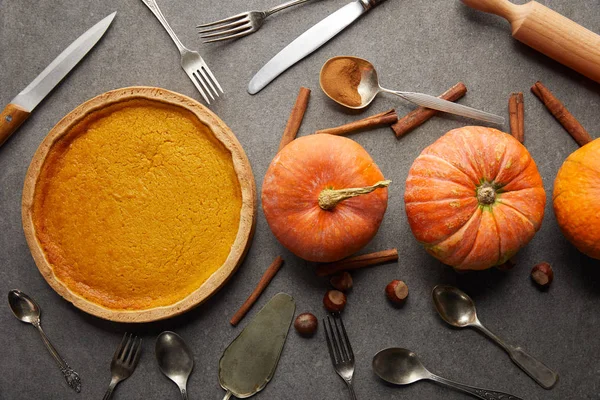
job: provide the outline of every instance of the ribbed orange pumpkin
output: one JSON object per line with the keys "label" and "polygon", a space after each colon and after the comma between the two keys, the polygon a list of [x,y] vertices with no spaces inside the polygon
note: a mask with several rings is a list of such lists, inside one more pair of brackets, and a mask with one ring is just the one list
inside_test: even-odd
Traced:
{"label": "ribbed orange pumpkin", "polygon": [[318,262],[329,262],[341,259],[358,251],[372,239],[378,230],[387,207],[387,181],[382,182],[383,175],[366,150],[354,141],[347,138],[325,134],[317,134],[295,139],[278,153],[269,167],[263,182],[262,193],[262,205],[268,223],[275,236],[286,248],[303,259]]}
{"label": "ribbed orange pumpkin", "polygon": [[531,240],[540,227],[543,218],[546,196],[536,164],[525,147],[510,135],[491,128],[469,126],[450,131],[422,152],[412,165],[406,184],[405,197],[406,212],[411,229],[417,240],[422,243],[430,254],[458,270],[480,270],[504,263]]}
{"label": "ribbed orange pumpkin", "polygon": [[559,171],[554,184],[553,204],[557,221],[563,233],[580,251],[593,258],[600,259],[600,138],[582,147],[570,155],[563,164]]}

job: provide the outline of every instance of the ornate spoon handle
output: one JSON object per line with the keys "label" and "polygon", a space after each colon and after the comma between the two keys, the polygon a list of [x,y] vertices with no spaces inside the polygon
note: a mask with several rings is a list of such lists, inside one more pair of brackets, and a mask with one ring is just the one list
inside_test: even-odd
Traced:
{"label": "ornate spoon handle", "polygon": [[453,381],[431,374],[430,379],[434,381],[453,388],[467,393],[484,400],[523,400],[523,399],[506,393],[495,391],[478,388],[470,386]]}
{"label": "ornate spoon handle", "polygon": [[53,357],[60,369],[69,387],[79,393],[81,389],[81,381],[78,373],[73,370],[59,354],[46,335],[42,328],[39,320],[32,323],[33,326],[36,327],[41,336],[41,337],[49,352]]}

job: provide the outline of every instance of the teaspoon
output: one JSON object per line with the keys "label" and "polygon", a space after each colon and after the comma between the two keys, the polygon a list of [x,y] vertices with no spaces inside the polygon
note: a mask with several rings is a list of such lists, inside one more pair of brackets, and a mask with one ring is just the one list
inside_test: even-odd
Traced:
{"label": "teaspoon", "polygon": [[177,384],[181,392],[183,400],[188,400],[187,389],[187,381],[192,371],[194,364],[193,355],[184,341],[180,336],[173,332],[165,331],[158,336],[155,347],[156,356],[159,367],[163,374]]}
{"label": "teaspoon", "polygon": [[342,59],[346,59],[354,61],[359,67],[361,74],[361,79],[357,89],[361,98],[361,104],[357,106],[349,104],[327,92],[321,83],[322,90],[333,100],[339,104],[352,109],[362,109],[366,107],[371,103],[378,93],[383,92],[391,93],[411,102],[424,107],[471,118],[499,125],[504,124],[505,120],[503,117],[458,104],[429,95],[421,93],[397,91],[384,88],[379,84],[377,72],[372,64],[368,61],[361,58],[348,56],[341,56],[329,59],[321,69],[320,78],[322,82],[324,72],[329,63]]}
{"label": "teaspoon", "polygon": [[507,344],[497,336],[482,325],[477,316],[474,302],[468,295],[455,287],[443,285],[439,285],[434,288],[432,293],[435,306],[439,314],[444,321],[453,326],[458,328],[471,327],[477,329],[490,338],[509,354],[512,361],[516,364],[541,386],[547,389],[551,389],[556,383],[558,379],[558,375],[542,363],[527,353],[520,347],[515,347]]}
{"label": "teaspoon", "polygon": [[414,383],[421,380],[431,380],[441,384],[467,393],[479,398],[486,400],[523,400],[515,396],[501,392],[483,389],[474,387],[443,378],[432,373],[425,368],[418,358],[417,354],[409,350],[401,348],[389,348],[379,352],[374,356],[372,364],[373,369],[380,378],[390,383],[398,385],[406,385]]}
{"label": "teaspoon", "polygon": [[8,300],[12,311],[16,318],[23,322],[31,324],[37,329],[41,336],[44,343],[60,369],[69,387],[79,393],[81,389],[81,381],[79,376],[65,361],[59,354],[42,329],[40,317],[41,310],[38,304],[30,297],[26,294],[16,289],[8,292]]}

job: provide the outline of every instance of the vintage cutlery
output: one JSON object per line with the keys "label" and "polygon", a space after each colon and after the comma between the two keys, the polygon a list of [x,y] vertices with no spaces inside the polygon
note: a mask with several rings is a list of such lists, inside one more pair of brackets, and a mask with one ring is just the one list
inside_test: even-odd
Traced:
{"label": "vintage cutlery", "polygon": [[16,318],[23,322],[31,324],[37,329],[41,336],[44,343],[60,369],[69,387],[79,393],[81,389],[81,381],[78,373],[73,370],[59,354],[42,329],[40,317],[41,310],[38,304],[30,297],[26,294],[18,290],[11,290],[8,294],[8,300],[12,311]]}
{"label": "vintage cutlery", "polygon": [[323,74],[328,64],[337,60],[344,59],[352,60],[359,65],[359,69],[361,73],[361,79],[358,89],[362,103],[358,106],[354,106],[346,103],[327,92],[321,83],[322,90],[333,100],[339,104],[352,109],[362,109],[366,107],[371,103],[378,93],[383,92],[391,93],[411,102],[424,107],[480,120],[487,122],[498,124],[504,124],[504,118],[493,114],[455,103],[422,93],[395,91],[383,88],[379,84],[377,72],[372,64],[368,61],[357,57],[344,56],[332,58],[325,63],[321,70],[320,79],[322,83]]}
{"label": "vintage cutlery", "polygon": [[215,96],[219,97],[219,92],[224,93],[220,85],[202,57],[198,52],[190,50],[183,45],[170,26],[159,8],[155,0],[142,0],[164,27],[176,45],[181,55],[181,65],[184,70],[204,99],[209,105],[210,103],[206,93],[214,100]]}
{"label": "vintage cutlery", "polygon": [[102,400],[109,400],[112,396],[113,391],[117,384],[131,376],[135,369],[140,358],[142,339],[141,339],[134,335],[125,333],[121,342],[114,354],[111,363],[111,380],[108,388]]}
{"label": "vintage cutlery", "polygon": [[203,28],[198,30],[202,39],[209,39],[203,42],[208,43],[238,38],[251,34],[259,30],[262,26],[266,18],[275,13],[285,9],[312,0],[292,0],[264,11],[250,11],[238,14],[231,17],[209,23],[198,25],[197,28]]}
{"label": "vintage cutlery", "polygon": [[[345,382],[349,390],[351,399],[356,400],[357,398],[353,388],[353,379],[355,360],[353,351],[342,320],[340,315],[336,312],[332,317],[328,316],[323,321],[324,331],[330,355],[335,371]],[[331,322],[332,318],[334,321],[333,325]]]}
{"label": "vintage cutlery", "polygon": [[361,16],[386,0],[355,0],[330,15],[309,29],[293,41],[282,50],[257,72],[250,82],[248,88],[249,94],[256,94],[282,73],[297,62],[316,50],[344,29]]}
{"label": "vintage cutlery", "polygon": [[230,399],[231,395],[237,398],[247,398],[263,390],[273,376],[280,358],[295,311],[295,303],[292,297],[284,293],[279,293],[272,298],[256,315],[224,352],[219,363],[219,379],[221,387],[227,391],[224,400]]}
{"label": "vintage cutlery", "polygon": [[495,342],[508,353],[512,361],[516,364],[540,385],[546,389],[550,389],[557,383],[558,375],[543,364],[527,353],[520,347],[515,347],[507,344],[497,336],[482,325],[477,316],[474,302],[468,295],[455,287],[443,285],[438,285],[433,290],[433,300],[436,308],[441,318],[449,324],[458,328],[471,327],[479,330]]}
{"label": "vintage cutlery", "polygon": [[419,360],[416,353],[406,349],[400,348],[389,348],[379,352],[374,356],[372,364],[373,370],[379,377],[387,382],[398,385],[406,385],[414,383],[421,380],[431,380],[441,384],[467,393],[484,400],[523,400],[518,397],[501,392],[478,388],[453,381],[436,375],[427,370]]}
{"label": "vintage cutlery", "polygon": [[165,331],[158,336],[155,347],[156,356],[159,367],[163,374],[173,381],[179,388],[181,392],[183,400],[188,400],[187,387],[187,381],[192,371],[194,365],[193,354],[180,336],[173,332]]}
{"label": "vintage cutlery", "polygon": [[595,81],[600,83],[600,36],[545,6],[534,1],[524,4],[516,5],[507,0],[461,0],[467,5],[478,10],[495,14],[505,18],[510,22],[512,30],[512,36],[518,40]]}
{"label": "vintage cutlery", "polygon": [[57,57],[24,89],[0,112],[0,147],[29,116],[33,110],[48,94],[94,46],[104,34],[114,19],[116,11],[100,21],[73,42]]}

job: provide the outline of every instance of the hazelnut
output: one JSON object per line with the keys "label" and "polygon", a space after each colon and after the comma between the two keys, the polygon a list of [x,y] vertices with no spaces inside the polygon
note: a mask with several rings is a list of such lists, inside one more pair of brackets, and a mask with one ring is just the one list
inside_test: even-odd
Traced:
{"label": "hazelnut", "polygon": [[385,291],[388,298],[391,302],[397,305],[402,305],[406,300],[408,296],[408,287],[405,282],[398,280],[392,280],[386,287]]}
{"label": "hazelnut", "polygon": [[308,337],[314,335],[317,329],[318,325],[318,320],[313,314],[309,313],[303,313],[298,315],[294,322],[294,326],[296,330],[300,335]]}
{"label": "hazelnut", "polygon": [[330,280],[330,284],[336,289],[340,291],[345,292],[351,289],[353,285],[353,281],[351,275],[346,271],[340,273],[333,276]]}
{"label": "hazelnut", "polygon": [[329,290],[325,295],[323,301],[325,307],[328,311],[333,312],[341,312],[345,307],[347,301],[346,296],[343,292],[336,290]]}
{"label": "hazelnut", "polygon": [[507,261],[502,264],[496,266],[497,269],[504,272],[511,270],[516,266],[516,264],[512,259],[508,259]]}
{"label": "hazelnut", "polygon": [[531,277],[534,282],[542,288],[546,288],[550,285],[553,280],[553,271],[551,265],[545,262],[543,262],[534,266],[531,272]]}

